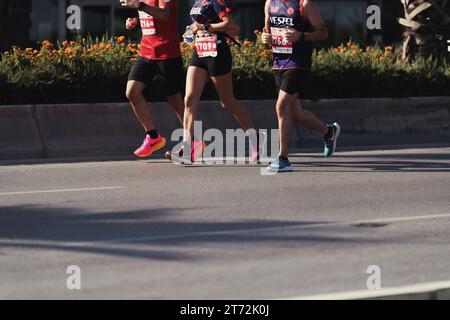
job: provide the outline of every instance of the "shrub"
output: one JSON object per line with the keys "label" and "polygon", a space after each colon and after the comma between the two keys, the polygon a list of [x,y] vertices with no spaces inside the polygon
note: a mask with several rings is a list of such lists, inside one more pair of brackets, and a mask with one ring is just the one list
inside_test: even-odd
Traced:
{"label": "shrub", "polygon": [[[23,49],[15,47],[0,56],[0,104],[74,103],[91,102],[118,102],[126,100],[124,93],[128,74],[131,66],[138,54],[140,46],[127,42],[124,37],[109,38],[101,39],[79,39],[78,41],[53,44],[48,41],[41,42],[38,48],[29,48]],[[418,60],[411,64],[400,60],[398,51],[391,47],[382,48],[374,47],[361,48],[358,44],[350,42],[336,48],[322,49],[314,52],[312,76],[308,86],[306,98],[381,97],[396,97],[442,95],[449,95],[450,79],[450,65],[432,60]],[[233,74],[235,81],[235,94],[240,99],[272,99],[277,96],[271,66],[271,51],[258,40],[254,42],[242,41],[242,47],[232,46],[234,61]],[[157,79],[145,92],[150,100],[164,100],[164,91]],[[192,53],[192,48],[184,42],[180,44],[186,68]],[[203,98],[210,99],[217,99],[214,91],[209,84]]]}

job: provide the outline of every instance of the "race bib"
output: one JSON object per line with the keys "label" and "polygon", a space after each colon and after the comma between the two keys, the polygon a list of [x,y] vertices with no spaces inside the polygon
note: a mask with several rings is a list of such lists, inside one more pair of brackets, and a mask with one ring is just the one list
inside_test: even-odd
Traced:
{"label": "race bib", "polygon": [[144,12],[139,12],[141,28],[142,30],[142,34],[145,35],[155,35],[156,33],[156,29],[154,19],[151,15],[149,15]]}
{"label": "race bib", "polygon": [[217,57],[218,54],[217,49],[217,36],[218,35],[214,34],[205,33],[205,34],[196,37],[195,41],[195,45],[197,53],[200,58],[209,57]]}
{"label": "race bib", "polygon": [[272,40],[272,49],[273,53],[284,54],[292,54],[293,52],[293,43],[286,40],[284,36],[284,30],[286,29],[273,27],[271,28]]}

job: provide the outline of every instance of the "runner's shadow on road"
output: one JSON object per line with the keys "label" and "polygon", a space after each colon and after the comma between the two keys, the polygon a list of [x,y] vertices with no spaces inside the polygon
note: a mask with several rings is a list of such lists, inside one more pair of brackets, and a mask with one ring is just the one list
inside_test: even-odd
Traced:
{"label": "runner's shadow on road", "polygon": [[336,227],[322,221],[243,220],[235,221],[187,221],[182,209],[176,208],[154,209],[138,211],[104,212],[89,212],[72,208],[49,208],[37,206],[15,206],[13,207],[0,207],[0,253],[5,250],[21,249],[91,254],[166,261],[195,261],[206,259],[196,248],[208,247],[213,244],[223,248],[229,245],[238,250],[244,246],[257,247],[262,244],[265,248],[283,246],[298,248],[324,244],[324,243],[349,245],[353,247],[370,243],[380,243],[384,240],[370,238],[360,229],[349,226]]}
{"label": "runner's shadow on road", "polygon": [[[372,172],[370,171],[382,172],[450,172],[450,154],[399,154],[377,155],[336,155],[328,159],[318,156],[306,156],[304,161],[300,160],[290,161],[299,170],[304,171],[309,171],[308,168],[313,168],[318,172],[317,168],[322,168],[327,172]],[[317,159],[324,159],[321,161],[311,161],[310,158]],[[300,159],[303,157],[295,155],[291,158]],[[368,157],[373,160],[367,160]],[[338,170],[333,170],[334,167]]]}

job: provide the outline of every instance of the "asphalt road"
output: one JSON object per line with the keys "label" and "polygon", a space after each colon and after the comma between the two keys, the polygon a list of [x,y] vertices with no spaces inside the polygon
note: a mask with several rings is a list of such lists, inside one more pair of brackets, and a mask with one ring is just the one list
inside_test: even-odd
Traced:
{"label": "asphalt road", "polygon": [[[297,154],[291,157],[296,169],[295,173],[263,176],[257,166],[204,166],[182,167],[160,160],[47,163],[4,163],[0,168],[0,298],[45,298],[206,299],[271,299],[365,289],[368,265],[380,266],[382,287],[392,287],[450,279],[450,147],[425,148],[382,151],[341,152],[331,159],[324,159],[318,154]],[[81,290],[67,290],[66,284],[68,265],[78,265],[81,269]]]}

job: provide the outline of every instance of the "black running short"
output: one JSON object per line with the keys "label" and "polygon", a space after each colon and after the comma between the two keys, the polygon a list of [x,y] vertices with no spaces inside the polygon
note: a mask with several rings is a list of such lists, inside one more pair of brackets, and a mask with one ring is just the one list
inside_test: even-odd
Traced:
{"label": "black running short", "polygon": [[182,58],[178,58],[166,60],[150,60],[139,56],[133,65],[127,81],[133,81],[131,80],[142,82],[149,85],[158,74],[160,75],[162,83],[162,87],[165,88],[166,96],[172,96],[183,91],[182,90],[184,85],[184,75],[185,75]]}
{"label": "black running short", "polygon": [[284,70],[275,70],[275,79],[276,85],[278,90],[281,90],[291,95],[297,94],[300,96],[304,95],[304,87],[308,82],[310,74],[310,71],[306,69],[288,69]]}
{"label": "black running short", "polygon": [[210,57],[200,58],[195,50],[194,51],[190,64],[190,66],[198,67],[208,71],[209,75],[212,77],[216,77],[224,75],[231,73],[232,69],[232,56],[229,45],[223,40],[218,46],[218,53],[217,57]]}

